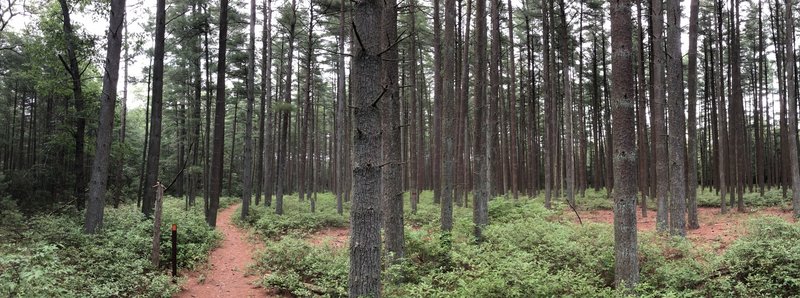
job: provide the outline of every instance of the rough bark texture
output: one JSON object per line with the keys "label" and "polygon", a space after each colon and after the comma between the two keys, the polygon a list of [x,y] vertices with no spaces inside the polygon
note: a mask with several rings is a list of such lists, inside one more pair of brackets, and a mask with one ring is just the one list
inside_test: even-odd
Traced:
{"label": "rough bark texture", "polygon": [[353,37],[351,42],[352,62],[351,72],[353,103],[353,110],[355,119],[353,169],[353,192],[351,212],[351,221],[349,285],[349,297],[372,297],[379,298],[381,294],[381,239],[380,230],[381,216],[380,212],[381,202],[380,184],[381,180],[381,117],[378,105],[381,100],[386,100],[380,78],[382,64],[380,55],[381,51],[383,0],[360,0],[354,2],[353,19]]}
{"label": "rough bark texture", "polygon": [[552,84],[550,72],[550,40],[549,17],[550,13],[549,4],[550,0],[542,0],[542,32],[543,66],[542,75],[545,81],[543,85],[543,90],[545,106],[545,111],[544,115],[545,121],[545,134],[544,138],[545,146],[544,170],[545,186],[545,208],[551,209],[551,200],[554,177],[553,166],[554,162],[553,158],[554,154],[555,142],[552,130],[552,125],[554,116],[550,112],[553,104],[552,91]]}
{"label": "rough bark texture", "polygon": [[452,157],[455,155],[454,144],[456,108],[454,87],[455,69],[455,0],[445,0],[445,24],[443,50],[442,54],[444,58],[443,66],[443,126],[442,130],[443,136],[441,184],[441,230],[448,232],[452,229],[453,221],[453,206],[454,170],[453,166],[454,162]]}
{"label": "rough bark texture", "polygon": [[153,72],[152,76],[153,80],[150,122],[145,184],[145,195],[142,204],[142,211],[148,217],[152,212],[155,195],[155,189],[151,187],[158,181],[162,126],[162,107],[164,75],[164,46],[165,24],[165,0],[157,0],[155,43],[154,51]]}
{"label": "rough bark texture", "polygon": [[722,15],[721,0],[716,2],[717,13],[717,49],[719,66],[716,86],[717,100],[718,130],[719,164],[718,162],[719,172],[719,185],[721,204],[721,213],[726,213],[727,209],[725,200],[727,188],[727,176],[728,172],[726,166],[728,163],[728,139],[727,116],[724,92],[724,76],[722,40]]}
{"label": "rough bark texture", "polygon": [[632,49],[631,36],[632,32],[631,11],[631,2],[627,0],[611,1],[612,64],[613,68],[611,96],[612,100],[614,161],[614,174],[617,188],[613,192],[615,205],[614,220],[615,250],[615,284],[619,287],[625,287],[632,290],[639,281],[639,273],[636,220],[636,164],[637,160],[635,142],[633,77],[631,53]]}
{"label": "rough bark texture", "polygon": [[[574,206],[575,170],[575,163],[573,146],[574,142],[573,132],[573,103],[570,73],[571,57],[569,47],[569,43],[566,38],[561,46],[562,66],[563,70],[562,75],[563,88],[564,96],[563,103],[565,126],[564,130],[565,134],[564,147],[565,183],[565,193],[567,201]],[[560,31],[560,36],[569,36],[569,32],[567,25],[569,21],[566,19],[565,4],[563,0],[560,0],[562,24]]]}
{"label": "rough bark texture", "polygon": [[474,175],[473,220],[475,227],[474,232],[476,239],[481,240],[484,227],[488,224],[488,208],[487,206],[490,187],[489,182],[489,162],[487,154],[488,128],[487,121],[486,88],[486,46],[487,42],[486,23],[486,0],[476,0],[476,25],[475,30],[476,34],[475,53],[476,57],[475,64],[475,101],[474,105],[475,109],[474,140]]}
{"label": "rough bark texture", "polygon": [[798,164],[797,141],[797,101],[795,100],[797,95],[797,88],[795,80],[795,58],[793,37],[794,35],[794,23],[792,9],[792,0],[787,0],[785,13],[786,37],[786,52],[785,56],[786,60],[787,85],[788,105],[788,151],[790,163],[790,172],[792,184],[793,204],[794,217],[800,218],[800,164]]}
{"label": "rough bark texture", "polygon": [[85,216],[84,232],[89,233],[95,233],[103,224],[103,212],[105,204],[109,162],[113,129],[114,111],[117,94],[117,87],[123,31],[125,10],[125,0],[113,0],[110,5],[111,9],[109,24],[108,41],[103,80],[103,87],[100,99],[101,105],[97,133],[95,154],[93,163],[88,195],[88,204]]}
{"label": "rough bark texture", "polygon": [[78,65],[75,42],[76,37],[74,34],[70,16],[69,6],[66,0],[59,0],[63,19],[63,25],[67,54],[68,62],[65,66],[70,74],[73,92],[73,99],[75,103],[76,116],[75,147],[74,158],[75,184],[74,195],[76,202],[76,206],[79,210],[84,208],[85,202],[85,180],[84,157],[86,117],[83,115],[85,103],[84,96],[82,91],[81,72]]}
{"label": "rough bark texture", "polygon": [[336,159],[337,171],[336,190],[337,214],[343,214],[343,198],[345,191],[350,185],[345,183],[349,167],[344,166],[347,161],[345,157],[346,143],[350,142],[345,137],[345,131],[348,126],[345,121],[346,117],[345,102],[346,98],[345,93],[345,55],[344,50],[345,38],[345,0],[341,0],[339,15],[339,25],[338,48],[339,54],[337,58],[337,84],[336,137],[337,149]]}
{"label": "rough bark texture", "polygon": [[[282,121],[280,133],[280,144],[278,152],[277,173],[275,181],[276,187],[276,214],[283,214],[283,199],[285,184],[283,180],[289,178],[287,167],[288,133],[291,113],[287,108],[281,111],[282,116]],[[287,57],[285,64],[285,68],[284,73],[286,77],[284,84],[283,95],[284,104],[288,105],[291,101],[292,65],[294,46],[296,19],[296,13],[297,9],[296,0],[292,0],[292,16],[288,25],[289,29]]]}
{"label": "rough bark texture", "polygon": [[697,91],[697,50],[698,28],[698,20],[699,0],[690,0],[689,36],[688,67],[688,120],[687,124],[688,130],[688,142],[687,171],[688,175],[687,180],[687,191],[686,191],[688,218],[688,229],[699,229],[699,223],[697,211],[697,202],[696,200],[698,183],[697,166],[697,127],[696,113]]}
{"label": "rough bark texture", "polygon": [[517,101],[516,94],[516,71],[515,62],[516,58],[514,52],[514,31],[512,2],[509,0],[507,1],[508,7],[508,23],[509,45],[508,49],[509,66],[508,70],[509,76],[509,110],[510,140],[509,149],[510,157],[511,189],[514,199],[518,199],[519,194],[518,189],[518,169],[519,159],[517,154],[518,150],[517,141],[517,119],[516,105]]}
{"label": "rough bark texture", "polygon": [[669,149],[670,213],[669,223],[671,235],[685,236],[686,188],[686,175],[685,171],[686,153],[686,127],[684,110],[685,106],[683,82],[682,59],[681,51],[680,4],[678,0],[667,0],[667,14],[668,24],[667,41],[668,63],[667,71],[669,95]]}
{"label": "rough bark texture", "polygon": [[243,154],[243,170],[241,218],[244,219],[247,217],[252,196],[253,174],[253,157],[252,122],[255,97],[255,26],[256,5],[254,0],[250,0],[250,14],[248,54],[247,77],[247,98],[245,126],[245,136]]}
{"label": "rough bark texture", "polygon": [[652,0],[651,11],[651,22],[653,38],[652,40],[653,62],[652,85],[653,83],[652,110],[652,136],[655,149],[654,158],[656,173],[653,182],[656,187],[657,209],[657,230],[662,232],[667,231],[668,225],[668,211],[669,173],[667,143],[667,126],[665,120],[665,110],[664,106],[666,102],[665,92],[664,69],[665,60],[666,60],[663,42],[663,17],[662,0]]}
{"label": "rough bark texture", "polygon": [[398,51],[396,43],[397,35],[397,0],[387,0],[383,9],[383,43],[381,47],[387,51],[382,55],[383,67],[383,86],[387,90],[381,100],[382,110],[382,152],[383,156],[382,179],[383,205],[383,218],[386,250],[396,260],[403,257],[404,234],[403,211],[403,197],[401,163],[401,139],[400,100],[398,86]]}
{"label": "rough bark texture", "polygon": [[226,65],[228,6],[228,0],[221,0],[220,5],[220,26],[218,62],[217,65],[217,86],[215,104],[215,112],[212,159],[211,164],[210,190],[208,211],[206,215],[206,221],[212,228],[216,227],[217,212],[219,207],[219,198],[221,194],[224,150],[225,124],[225,87]]}

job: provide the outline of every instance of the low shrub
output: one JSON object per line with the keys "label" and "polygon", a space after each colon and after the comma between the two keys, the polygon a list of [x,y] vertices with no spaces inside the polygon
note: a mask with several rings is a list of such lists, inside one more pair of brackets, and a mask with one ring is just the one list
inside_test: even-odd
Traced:
{"label": "low shrub", "polygon": [[[35,216],[23,221],[19,237],[15,243],[3,242],[0,246],[0,296],[73,297],[169,297],[179,289],[161,268],[153,268],[150,262],[150,254],[152,231],[152,221],[144,218],[135,206],[125,205],[117,209],[106,208],[103,229],[96,235],[82,234],[83,214],[72,210],[61,214]],[[178,263],[180,267],[191,267],[205,259],[209,250],[214,247],[220,238],[219,233],[207,227],[203,218],[202,207],[196,207],[184,212],[182,200],[167,198],[164,205],[161,254],[163,263],[166,268],[169,249],[169,225],[174,222],[179,223],[179,248]]]}

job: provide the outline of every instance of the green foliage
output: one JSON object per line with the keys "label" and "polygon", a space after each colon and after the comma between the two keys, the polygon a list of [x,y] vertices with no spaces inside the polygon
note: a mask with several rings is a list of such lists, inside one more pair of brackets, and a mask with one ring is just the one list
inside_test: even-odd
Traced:
{"label": "green foliage", "polygon": [[[785,200],[781,188],[772,188],[765,191],[763,196],[757,192],[748,192],[744,193],[743,198],[746,206],[751,207],[773,207],[777,206],[787,210],[791,210],[791,200],[792,194],[791,190],[787,190],[787,196]],[[716,191],[698,190],[697,202],[699,207],[720,207],[720,196]],[[726,204],[729,204],[730,193],[726,197]]]}
{"label": "green foliage", "polygon": [[771,217],[765,217],[751,221],[749,227],[749,233],[734,243],[716,263],[708,291],[727,296],[753,297],[778,296],[787,297],[800,294],[800,247],[797,242],[800,237],[800,223],[789,223],[779,218]]}
{"label": "green foliage", "polygon": [[[614,243],[612,226],[608,224],[587,224],[565,223],[557,221],[559,213],[571,212],[565,203],[554,201],[554,210],[544,209],[541,198],[515,200],[497,197],[489,202],[490,225],[484,230],[484,241],[478,244],[472,238],[471,208],[456,207],[454,228],[451,233],[443,234],[439,231],[439,205],[433,203],[431,192],[423,192],[416,215],[406,206],[405,256],[396,263],[385,263],[383,273],[383,294],[387,297],[620,297],[626,294],[614,288]],[[738,240],[723,254],[698,250],[688,240],[645,232],[639,234],[640,283],[635,291],[639,297],[711,297],[790,296],[800,292],[800,251],[795,243],[800,236],[800,226],[775,218],[753,220],[748,235]],[[304,205],[293,198],[285,202],[291,211],[282,216],[268,217],[274,225],[267,224],[264,216],[251,218],[254,228],[270,231],[267,235],[289,234],[280,240],[269,243],[258,259],[257,270],[266,274],[261,284],[298,296],[340,296],[346,293],[348,259],[344,248],[314,246],[300,236],[328,224],[310,216]],[[586,201],[605,201],[605,192],[587,191]],[[301,221],[312,221],[313,225]]]}
{"label": "green foliage", "polygon": [[[170,297],[178,288],[160,268],[153,268],[149,260],[151,243],[152,220],[144,219],[135,206],[126,205],[118,209],[105,209],[105,225],[100,233],[93,235],[82,234],[82,214],[74,212],[64,214],[35,216],[20,224],[23,228],[17,241],[0,243],[0,296],[75,297]],[[164,218],[162,226],[162,264],[167,265],[169,244],[169,225],[174,222],[179,223],[179,248],[178,263],[180,267],[191,267],[199,262],[204,261],[208,252],[220,239],[219,233],[208,228],[204,221],[201,208],[194,208],[187,212],[182,209],[182,200],[166,199],[164,206]],[[4,233],[8,226],[3,226]]]}
{"label": "green foliage", "polygon": [[318,194],[315,213],[310,213],[309,200],[301,203],[295,195],[290,195],[284,196],[284,215],[279,215],[275,214],[274,207],[268,207],[262,204],[257,206],[252,206],[247,219],[243,222],[238,216],[242,212],[237,212],[237,223],[252,227],[256,233],[265,238],[272,238],[290,233],[297,233],[301,234],[314,232],[325,227],[340,227],[348,225],[348,217],[349,211],[345,210],[344,215],[338,215],[336,212],[336,197],[329,193]]}
{"label": "green foliage", "polygon": [[273,287],[297,296],[305,297],[314,294],[332,297],[347,297],[347,281],[349,264],[347,250],[335,250],[313,247],[302,239],[294,236],[287,236],[278,241],[268,243],[263,252],[259,254],[256,267],[259,271],[271,272],[262,279],[262,284],[268,287]]}

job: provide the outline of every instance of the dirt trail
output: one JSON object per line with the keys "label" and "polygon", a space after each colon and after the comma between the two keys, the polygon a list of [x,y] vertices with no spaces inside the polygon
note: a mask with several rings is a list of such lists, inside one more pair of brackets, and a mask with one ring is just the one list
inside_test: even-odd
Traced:
{"label": "dirt trail", "polygon": [[238,204],[229,207],[219,213],[217,220],[217,228],[224,236],[220,246],[210,253],[208,269],[190,273],[188,282],[182,286],[183,290],[173,297],[271,297],[272,293],[261,287],[254,284],[258,279],[257,275],[246,276],[247,266],[253,262],[253,255],[257,247],[256,245],[247,241],[247,234],[236,227],[232,221],[232,216],[237,209]]}

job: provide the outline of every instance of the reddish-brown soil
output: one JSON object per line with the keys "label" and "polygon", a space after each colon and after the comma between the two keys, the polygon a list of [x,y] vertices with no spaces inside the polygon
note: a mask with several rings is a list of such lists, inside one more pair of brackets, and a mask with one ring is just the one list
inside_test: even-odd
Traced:
{"label": "reddish-brown soil", "polygon": [[[693,230],[687,230],[687,238],[697,245],[702,246],[720,251],[725,249],[729,244],[746,232],[746,224],[747,220],[752,218],[769,215],[780,217],[788,221],[793,221],[791,212],[785,212],[777,208],[770,208],[744,213],[732,211],[722,215],[719,208],[698,208],[698,217],[700,224],[700,228]],[[583,211],[579,212],[583,222],[590,222],[613,223],[613,212],[609,210],[595,210],[591,211]],[[641,217],[641,211],[637,210],[637,229],[640,231],[651,231],[655,230],[655,211],[648,212],[648,218]],[[573,213],[565,213],[565,215],[570,216],[577,222],[577,219]]]}
{"label": "reddish-brown soil", "polygon": [[247,241],[247,234],[236,227],[232,222],[231,217],[237,209],[235,204],[220,212],[217,219],[217,229],[225,236],[220,245],[211,253],[207,268],[198,272],[189,273],[189,278],[182,290],[174,297],[264,297],[273,296],[270,292],[255,284],[259,276],[248,274],[247,267],[253,260],[253,255],[258,245]]}
{"label": "reddish-brown soil", "polygon": [[346,248],[349,238],[349,227],[333,227],[331,228],[326,228],[322,230],[316,232],[309,236],[307,239],[310,244],[316,246],[327,246],[336,250]]}

